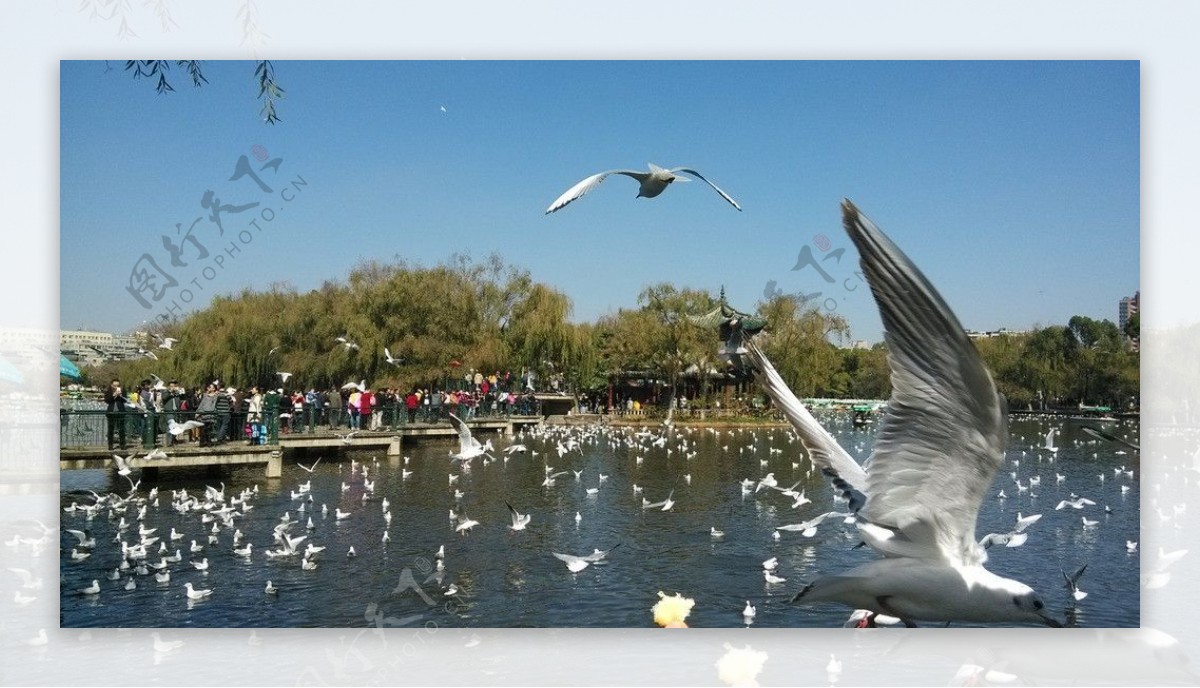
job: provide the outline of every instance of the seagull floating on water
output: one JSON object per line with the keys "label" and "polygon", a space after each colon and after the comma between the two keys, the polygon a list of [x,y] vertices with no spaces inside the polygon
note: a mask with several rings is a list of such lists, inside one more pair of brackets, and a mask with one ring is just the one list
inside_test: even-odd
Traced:
{"label": "seagull floating on water", "polygon": [[986,550],[975,542],[974,529],[980,505],[1003,461],[1008,432],[1006,408],[985,365],[955,315],[914,263],[848,200],[842,203],[844,227],[860,253],[862,272],[870,286],[883,320],[893,385],[891,398],[866,470],[857,463],[810,414],[753,341],[747,346],[758,380],[796,430],[811,459],[848,498],[864,541],[885,557],[809,583],[793,598],[793,602],[833,601],[901,618],[909,626],[915,621],[1032,622],[1063,626],[1044,611],[1044,603],[1030,586],[985,570]]}
{"label": "seagull floating on water", "polygon": [[198,590],[194,588],[192,582],[187,582],[185,585],[187,597],[191,600],[197,600],[209,597],[213,593],[212,589],[206,589]]}
{"label": "seagull floating on water", "polygon": [[550,205],[545,212],[549,214],[555,212],[588,193],[612,174],[625,175],[638,181],[640,186],[637,197],[653,198],[658,196],[672,183],[678,181],[691,181],[687,178],[676,173],[681,173],[705,182],[738,211],[742,210],[735,200],[710,181],[694,170],[682,166],[668,170],[649,162],[649,172],[629,170],[612,170],[592,175],[580,181],[565,192]]}

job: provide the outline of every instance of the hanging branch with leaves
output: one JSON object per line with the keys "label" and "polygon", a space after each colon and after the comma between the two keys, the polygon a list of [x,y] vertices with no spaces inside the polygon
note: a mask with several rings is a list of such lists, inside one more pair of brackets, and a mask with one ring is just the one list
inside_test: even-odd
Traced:
{"label": "hanging branch with leaves", "polygon": [[[276,108],[276,102],[285,97],[285,91],[276,81],[273,64],[268,59],[256,62],[255,76],[259,84],[258,99],[263,102],[260,112],[265,122],[271,125],[281,121]],[[175,90],[167,77],[172,65],[170,60],[128,60],[125,65],[125,70],[133,72],[134,78],[156,78],[156,92],[161,95]],[[194,87],[199,87],[209,82],[202,72],[201,62],[197,60],[176,60],[174,65],[185,70]]]}

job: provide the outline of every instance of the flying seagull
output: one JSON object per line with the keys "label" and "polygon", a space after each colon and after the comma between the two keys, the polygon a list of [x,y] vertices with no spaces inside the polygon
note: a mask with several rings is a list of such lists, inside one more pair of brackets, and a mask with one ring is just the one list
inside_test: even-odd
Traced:
{"label": "flying seagull", "polygon": [[1055,436],[1057,432],[1057,428],[1051,428],[1045,436],[1045,440],[1043,448],[1053,453],[1057,453],[1059,449],[1054,443]]}
{"label": "flying seagull", "polygon": [[629,170],[612,170],[587,177],[567,190],[547,208],[546,214],[553,213],[592,190],[612,174],[619,174],[631,177],[639,182],[640,186],[637,197],[653,198],[659,195],[671,184],[676,181],[691,181],[686,177],[675,174],[681,173],[694,177],[706,183],[738,211],[742,210],[736,201],[710,181],[694,170],[682,167],[667,170],[650,162],[648,172]]}
{"label": "flying seagull", "polygon": [[577,573],[591,565],[604,560],[607,554],[621,545],[619,544],[607,550],[594,549],[593,553],[589,555],[581,556],[557,553],[552,552],[552,556],[566,563],[568,568],[571,573]]}
{"label": "flying seagull", "polygon": [[122,476],[128,476],[131,472],[131,468],[128,462],[133,459],[133,455],[126,457],[122,457],[116,454],[113,454],[113,459],[118,469],[118,474]]}
{"label": "flying seagull", "polygon": [[1069,575],[1065,571],[1061,571],[1066,583],[1065,587],[1071,592],[1072,596],[1075,601],[1080,601],[1086,597],[1088,593],[1083,591],[1078,588],[1078,581],[1086,569],[1087,564],[1085,564]]}
{"label": "flying seagull", "polygon": [[509,527],[513,530],[524,530],[530,521],[532,516],[528,514],[522,514],[516,510],[513,506],[506,501],[506,505],[511,513],[512,523]]}
{"label": "flying seagull", "polygon": [[832,601],[900,618],[909,626],[915,621],[1034,622],[1059,627],[1063,624],[1048,615],[1038,594],[1025,584],[985,570],[986,552],[975,540],[974,528],[980,506],[1003,459],[1008,433],[1006,408],[986,367],[952,311],[913,262],[848,200],[842,201],[844,227],[860,252],[862,271],[870,285],[884,324],[893,389],[873,452],[864,469],[828,434],[791,391],[754,341],[748,347],[758,380],[798,433],[811,459],[848,498],[863,540],[885,557],[807,584],[791,601],[806,603]]}
{"label": "flying seagull", "polygon": [[473,437],[467,424],[452,413],[449,413],[452,423],[458,428],[460,444],[460,452],[456,454],[450,451],[450,456],[453,462],[468,461],[482,455],[486,455],[494,459],[488,452],[493,450],[490,438],[485,444],[480,444],[478,440]]}
{"label": "flying seagull", "polygon": [[204,422],[197,420],[188,420],[182,423],[178,423],[174,418],[168,418],[168,430],[171,435],[176,436],[182,435],[192,429],[200,428],[204,426]]}

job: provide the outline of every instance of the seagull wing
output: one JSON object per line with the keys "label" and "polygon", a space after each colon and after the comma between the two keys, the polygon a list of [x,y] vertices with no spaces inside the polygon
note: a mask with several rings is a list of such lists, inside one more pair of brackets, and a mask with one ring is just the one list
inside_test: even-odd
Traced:
{"label": "seagull wing", "polygon": [[511,512],[512,524],[514,527],[519,525],[523,516],[510,504],[506,501],[506,505]]}
{"label": "seagull wing", "polygon": [[611,170],[590,176],[580,181],[565,192],[550,205],[544,213],[549,214],[558,210],[588,193],[612,174],[621,174],[632,177],[640,182],[647,178],[649,174],[645,172],[625,170]]}
{"label": "seagull wing", "polygon": [[618,543],[607,550],[600,550],[596,549],[592,554],[581,558],[594,563],[605,559],[608,554],[617,548],[621,546],[622,543]]}
{"label": "seagull wing", "polygon": [[882,549],[867,535],[872,546],[886,553],[941,559],[953,563],[981,563],[987,556],[973,539],[979,507],[1002,461],[1007,437],[1007,412],[989,372],[952,311],[919,269],[895,244],[847,200],[843,202],[844,227],[860,253],[862,268],[880,310],[889,354],[893,392],[871,457],[866,464],[868,500],[863,514],[870,523],[892,530],[903,551]]}
{"label": "seagull wing", "polygon": [[120,456],[116,454],[112,454],[113,458],[118,468],[119,473],[126,476],[131,470],[126,458]]}
{"label": "seagull wing", "polygon": [[1140,450],[1140,445],[1136,443],[1130,442],[1117,437],[1098,428],[1090,426],[1083,426],[1081,429],[1086,433],[1098,439],[1103,439],[1108,441],[1122,444],[1131,448]]}
{"label": "seagull wing", "polygon": [[449,413],[450,417],[453,421],[459,432],[460,448],[460,453],[464,453],[479,446],[478,442],[472,437],[470,430],[466,423],[452,413]]}
{"label": "seagull wing", "polygon": [[66,532],[76,538],[80,544],[84,542],[90,537],[83,531],[71,529],[67,529]]}
{"label": "seagull wing", "polygon": [[586,562],[587,558],[573,555],[557,553],[551,553],[554,557],[568,564]]}
{"label": "seagull wing", "polygon": [[675,172],[680,172],[694,177],[706,183],[737,210],[741,211],[742,209],[736,201],[713,183],[696,171],[689,168],[679,167],[670,171]]}
{"label": "seagull wing", "polygon": [[764,390],[796,430],[801,442],[815,465],[834,477],[835,482],[844,481],[845,485],[837,485],[842,489],[849,488],[860,493],[865,493],[867,481],[865,471],[836,441],[820,424],[791,390],[754,341],[747,342],[748,356],[754,364],[755,374]]}

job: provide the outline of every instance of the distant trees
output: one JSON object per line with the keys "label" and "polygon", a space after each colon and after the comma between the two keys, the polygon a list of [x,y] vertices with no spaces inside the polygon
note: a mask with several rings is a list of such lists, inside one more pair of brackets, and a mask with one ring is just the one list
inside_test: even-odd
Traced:
{"label": "distant trees", "polygon": [[[152,372],[165,379],[173,377],[189,385],[215,379],[243,388],[253,384],[279,386],[277,371],[293,372],[292,385],[327,387],[366,377],[372,387],[440,384],[471,369],[518,373],[523,365],[537,370],[578,366],[586,358],[590,329],[569,322],[571,301],[560,292],[531,280],[528,272],[507,265],[496,255],[479,262],[458,254],[447,263],[433,267],[367,262],[353,269],[345,283],[330,281],[305,294],[286,284],[278,284],[263,292],[244,291],[237,295],[216,297],[210,306],[157,333],[178,338],[174,351],[164,352],[158,361],[144,359],[120,364],[122,379],[140,379]],[[385,346],[400,361],[398,365],[385,361]],[[334,340],[343,336],[358,347],[346,347]]]}
{"label": "distant trees", "polygon": [[1023,408],[1043,402],[1049,405],[1101,404],[1123,409],[1140,396],[1139,354],[1126,345],[1117,326],[1109,320],[1096,320],[1083,316],[1073,316],[1066,326],[1048,326],[1025,334],[976,340],[976,345],[992,373],[1000,390],[1013,406]]}
{"label": "distant trees", "polygon": [[830,313],[826,313],[812,307],[805,307],[792,296],[779,295],[758,304],[758,313],[767,320],[766,330],[770,335],[763,346],[764,352],[796,394],[802,397],[827,396],[839,387],[848,387],[848,376],[838,376],[843,370],[844,350],[838,348],[831,340],[844,341],[849,335],[849,328],[843,317]]}
{"label": "distant trees", "polygon": [[[121,379],[131,384],[152,374],[191,386],[217,379],[237,387],[280,386],[277,370],[293,373],[289,387],[330,387],[366,377],[370,386],[406,388],[454,383],[470,369],[519,373],[527,367],[542,379],[558,373],[575,390],[600,389],[625,372],[661,380],[675,397],[684,377],[697,383],[701,397],[707,397],[714,374],[726,372],[726,364],[716,356],[717,334],[689,318],[714,310],[719,299],[707,291],[660,283],[644,287],[634,308],[623,308],[592,323],[571,323],[572,303],[566,295],[493,254],[481,261],[456,254],[435,267],[369,261],[354,268],[344,282],[330,281],[304,294],[287,284],[215,298],[210,306],[156,333],[178,339],[173,351],[157,349],[151,340],[144,345],[161,357],[108,364],[89,371],[89,380]],[[1096,404],[1124,407],[1139,394],[1139,359],[1113,323],[1075,315],[1066,325],[1053,325],[1022,334],[974,340],[1001,391],[1014,406]],[[768,321],[761,344],[787,383],[802,397],[887,398],[891,393],[886,344],[864,349],[839,348],[850,335],[845,319],[781,295],[757,304],[757,314]],[[358,345],[355,349],[334,341],[340,336]],[[385,361],[385,346],[399,363]]]}

